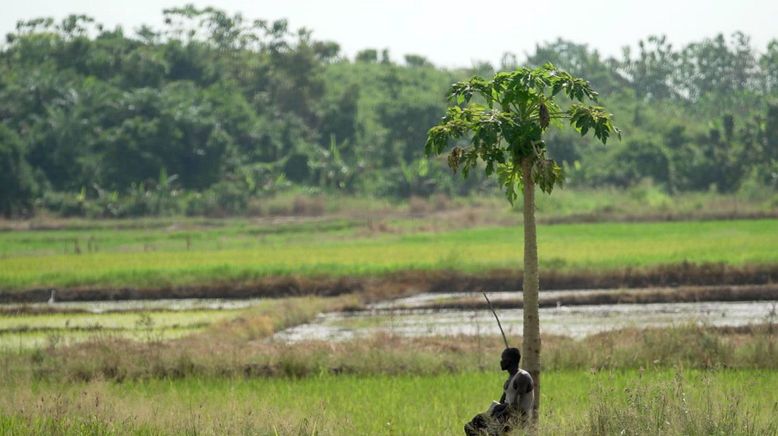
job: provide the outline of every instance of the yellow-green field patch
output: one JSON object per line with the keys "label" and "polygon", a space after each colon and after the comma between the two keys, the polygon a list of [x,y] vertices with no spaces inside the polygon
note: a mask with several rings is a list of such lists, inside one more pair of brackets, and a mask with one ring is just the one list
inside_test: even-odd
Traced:
{"label": "yellow-green field patch", "polygon": [[[124,286],[155,287],[173,284],[242,282],[263,277],[283,275],[312,276],[316,275],[345,276],[376,274],[405,270],[457,269],[463,271],[480,271],[491,268],[514,267],[521,264],[522,233],[520,227],[490,227],[454,231],[409,234],[347,235],[340,229],[332,230],[340,235],[336,239],[327,231],[306,231],[304,235],[246,238],[247,229],[226,234],[221,230],[198,235],[202,242],[187,251],[180,239],[175,248],[160,243],[148,251],[127,250],[133,239],[148,237],[152,246],[158,238],[173,238],[176,234],[162,234],[155,230],[150,236],[138,230],[108,232],[104,238],[117,238],[116,243],[106,243],[106,249],[97,252],[76,254],[54,254],[39,240],[39,251],[16,255],[8,251],[0,260],[0,289],[9,290],[51,286]],[[537,234],[541,268],[552,269],[620,270],[626,268],[686,262],[698,263],[719,262],[735,265],[777,263],[778,259],[778,220],[741,220],[690,222],[573,224],[540,226]],[[15,232],[0,233],[0,246],[20,235]],[[35,232],[38,239],[42,238],[46,232]]]}

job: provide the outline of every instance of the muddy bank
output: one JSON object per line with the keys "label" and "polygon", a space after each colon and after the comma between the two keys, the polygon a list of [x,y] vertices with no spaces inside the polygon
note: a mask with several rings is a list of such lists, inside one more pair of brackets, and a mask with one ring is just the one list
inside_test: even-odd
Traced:
{"label": "muddy bank", "polygon": [[218,311],[241,310],[264,303],[266,299],[257,298],[251,299],[220,299],[209,298],[205,299],[164,299],[142,300],[114,300],[92,301],[60,301],[55,304],[41,303],[10,303],[0,304],[0,316],[40,315],[63,314],[75,315],[84,314],[141,314],[183,312]]}
{"label": "muddy bank", "polygon": [[[598,272],[586,271],[569,271],[543,270],[541,261],[540,281],[542,290],[639,288],[660,287],[732,285],[756,285],[778,283],[778,265],[757,265],[735,266],[718,263],[697,264],[685,263],[647,268],[627,268],[619,270]],[[481,276],[452,273],[439,274],[430,283],[429,292],[461,292],[487,290],[492,292],[521,290],[522,273],[504,270]]]}
{"label": "muddy bank", "polygon": [[[56,294],[57,301],[89,301],[157,299],[210,298],[234,299],[267,298],[313,295],[322,296],[333,296],[356,292],[362,294],[367,302],[428,292],[473,292],[484,290],[491,292],[515,291],[521,289],[522,273],[511,270],[494,270],[482,273],[466,273],[451,271],[411,271],[371,277],[269,277],[249,282],[139,288],[59,288]],[[683,263],[649,268],[626,268],[621,270],[597,272],[581,271],[541,270],[541,289],[546,290],[579,289],[601,289],[700,286],[765,285],[778,283],[778,265],[733,266],[722,264],[701,264]],[[19,291],[0,291],[0,303],[46,302],[50,295],[50,288]]]}
{"label": "muddy bank", "polygon": [[[212,298],[229,299],[274,298],[311,295],[334,296],[345,294],[364,289],[366,282],[371,280],[347,278],[270,277],[249,283],[232,283],[140,288],[123,287],[115,288],[56,288],[56,302],[87,301],[148,300],[163,299],[201,299]],[[52,288],[17,291],[0,291],[0,303],[20,303],[45,302],[49,299]]]}
{"label": "muddy bank", "polygon": [[[770,301],[778,300],[778,283],[767,285],[749,285],[705,286],[669,288],[579,291],[565,292],[541,292],[539,302],[541,308],[596,305],[672,303],[715,302]],[[445,298],[408,304],[400,300],[395,304],[383,305],[372,309],[379,311],[391,311],[400,309],[429,310],[484,310],[487,306],[481,294],[463,297]],[[512,298],[498,299],[492,298],[492,303],[495,308],[506,309],[523,308],[521,293],[512,293]],[[435,294],[422,294],[422,296]]]}

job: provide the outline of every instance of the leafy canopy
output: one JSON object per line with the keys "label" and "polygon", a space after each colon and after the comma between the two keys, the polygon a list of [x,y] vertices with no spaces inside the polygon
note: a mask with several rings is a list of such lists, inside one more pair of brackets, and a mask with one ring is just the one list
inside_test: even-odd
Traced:
{"label": "leafy canopy", "polygon": [[[527,158],[531,165],[531,180],[539,185],[542,191],[550,194],[555,185],[561,185],[565,179],[559,163],[547,157],[543,134],[551,124],[562,126],[562,120],[567,120],[582,136],[591,131],[604,145],[612,133],[622,134],[613,124],[611,114],[597,104],[597,94],[586,80],[575,77],[551,64],[532,69],[523,67],[511,72],[497,73],[491,81],[477,76],[452,85],[449,98],[452,104],[439,124],[429,130],[425,150],[428,156],[441,154],[453,141],[457,144],[449,152],[448,163],[454,172],[461,168],[465,177],[477,164],[479,159],[485,163],[485,173],[490,176],[495,170],[511,204],[518,197],[524,178],[522,163]],[[554,100],[560,93],[568,98],[571,102],[565,110]],[[467,135],[467,141],[460,140]]]}

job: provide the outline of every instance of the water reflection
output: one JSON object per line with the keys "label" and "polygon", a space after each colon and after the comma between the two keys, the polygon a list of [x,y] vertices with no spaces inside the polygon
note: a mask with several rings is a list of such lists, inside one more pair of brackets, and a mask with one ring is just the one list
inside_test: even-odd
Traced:
{"label": "water reflection", "polygon": [[[775,317],[775,310],[778,301],[762,301],[758,302],[721,302],[626,304],[540,308],[541,328],[542,333],[580,338],[601,332],[628,327],[661,327],[687,324],[691,322],[715,326],[738,326],[763,322]],[[389,309],[386,305],[379,305],[369,310],[347,313],[331,313],[319,315],[314,322],[289,329],[275,335],[276,339],[289,342],[308,340],[344,340],[380,333],[386,333],[409,337],[457,335],[498,335],[499,331],[490,312],[486,310],[467,310]],[[508,335],[521,335],[522,309],[497,310]]]}

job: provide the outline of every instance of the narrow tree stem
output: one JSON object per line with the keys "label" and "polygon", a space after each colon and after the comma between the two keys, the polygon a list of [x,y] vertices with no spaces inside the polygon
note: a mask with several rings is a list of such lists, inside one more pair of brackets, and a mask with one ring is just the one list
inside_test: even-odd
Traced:
{"label": "narrow tree stem", "polygon": [[523,366],[531,375],[535,384],[534,394],[535,398],[533,414],[533,422],[537,424],[540,399],[540,374],[541,370],[540,359],[541,341],[539,327],[539,315],[538,302],[539,282],[537,244],[535,217],[534,181],[532,177],[532,161],[529,157],[522,160],[524,208],[523,212],[524,218],[524,260],[523,283]]}

